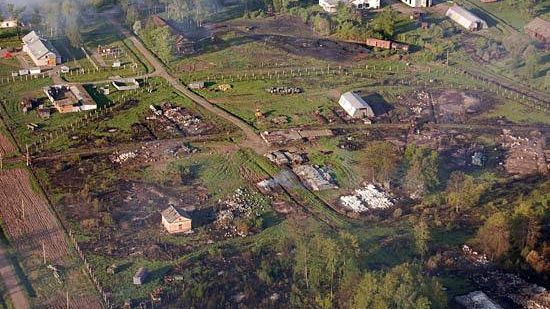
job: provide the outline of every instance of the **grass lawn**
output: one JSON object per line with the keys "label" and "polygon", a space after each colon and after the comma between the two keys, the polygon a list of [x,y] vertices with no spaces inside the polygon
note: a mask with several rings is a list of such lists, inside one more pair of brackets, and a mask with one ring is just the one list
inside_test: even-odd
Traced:
{"label": "grass lawn", "polygon": [[508,120],[516,123],[535,124],[539,124],[550,125],[550,115],[542,111],[534,110],[512,101],[507,102],[499,105],[493,110],[488,113],[483,117],[504,117]]}

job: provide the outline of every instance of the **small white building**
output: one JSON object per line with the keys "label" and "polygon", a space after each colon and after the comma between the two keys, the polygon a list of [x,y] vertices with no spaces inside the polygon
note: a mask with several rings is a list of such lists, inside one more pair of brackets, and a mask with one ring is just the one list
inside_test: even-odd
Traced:
{"label": "small white building", "polygon": [[33,61],[37,66],[55,66],[61,62],[61,57],[51,43],[45,39],[41,38],[34,30],[23,37],[23,51],[28,54]]}
{"label": "small white building", "polygon": [[449,8],[446,13],[446,16],[450,18],[457,23],[466,29],[471,31],[475,31],[488,28],[488,26],[485,21],[469,11],[455,4],[455,5]]}
{"label": "small white building", "polygon": [[343,5],[353,6],[358,9],[375,9],[380,8],[380,0],[319,0],[319,4],[326,12],[331,13],[336,13],[339,4],[345,4]]}
{"label": "small white building", "polygon": [[354,118],[374,117],[375,115],[372,107],[357,94],[352,92],[347,92],[340,97],[339,104],[346,112],[349,115]]}
{"label": "small white building", "polygon": [[5,20],[0,22],[0,29],[13,28],[14,28],[18,26],[18,22],[19,21],[11,19],[13,20]]}
{"label": "small white building", "polygon": [[404,3],[411,7],[417,8],[422,7],[428,7],[432,6],[432,0],[400,0]]}
{"label": "small white building", "polygon": [[30,68],[29,71],[30,75],[36,75],[41,73],[42,72],[40,68],[38,67],[33,67],[35,68]]}

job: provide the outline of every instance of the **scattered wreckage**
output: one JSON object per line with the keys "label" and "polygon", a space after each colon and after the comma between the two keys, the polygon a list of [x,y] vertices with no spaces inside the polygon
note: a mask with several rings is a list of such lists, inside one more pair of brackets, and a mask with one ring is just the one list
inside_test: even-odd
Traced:
{"label": "scattered wreckage", "polygon": [[286,95],[299,94],[303,93],[303,89],[299,87],[271,87],[264,90],[266,91],[266,92],[271,94]]}

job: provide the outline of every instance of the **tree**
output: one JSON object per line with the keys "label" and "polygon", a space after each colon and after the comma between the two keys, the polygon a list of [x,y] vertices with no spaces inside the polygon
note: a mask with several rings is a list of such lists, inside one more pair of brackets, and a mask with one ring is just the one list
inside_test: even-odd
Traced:
{"label": "tree", "polygon": [[483,252],[489,256],[491,260],[500,258],[507,253],[510,247],[510,231],[506,213],[498,212],[488,218],[483,225],[478,231],[476,240]]}
{"label": "tree", "polygon": [[396,11],[392,7],[387,7],[373,19],[372,23],[374,30],[380,33],[383,38],[390,39],[394,36],[395,32],[395,27],[397,20],[398,15]]}
{"label": "tree", "polygon": [[426,222],[422,218],[413,228],[413,232],[416,251],[422,257],[424,257],[428,251],[428,243],[430,239],[430,233],[429,228]]}
{"label": "tree", "polygon": [[373,181],[376,181],[382,184],[387,188],[389,188],[389,183],[396,170],[399,158],[397,154],[397,151],[391,143],[382,141],[376,141],[368,145],[363,156],[364,167],[369,170],[369,174]]}
{"label": "tree", "polygon": [[432,150],[424,147],[418,146],[413,143],[406,147],[404,159],[406,173],[404,181],[404,189],[414,198],[420,197],[427,191],[435,189],[439,184],[439,157],[437,151]]}
{"label": "tree", "polygon": [[447,205],[452,208],[458,213],[462,210],[468,209],[476,205],[484,192],[487,188],[487,183],[483,181],[478,181],[473,177],[465,174],[459,171],[455,171],[450,175],[446,190],[446,197]]}

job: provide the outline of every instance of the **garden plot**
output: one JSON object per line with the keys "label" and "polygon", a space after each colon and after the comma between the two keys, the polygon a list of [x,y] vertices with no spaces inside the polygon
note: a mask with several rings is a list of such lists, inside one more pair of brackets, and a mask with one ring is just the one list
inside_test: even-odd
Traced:
{"label": "garden plot", "polygon": [[374,184],[369,184],[362,188],[355,190],[354,194],[340,197],[340,202],[343,207],[356,213],[362,213],[366,212],[370,210],[384,210],[393,207],[394,202],[390,195],[386,192],[377,188]]}

